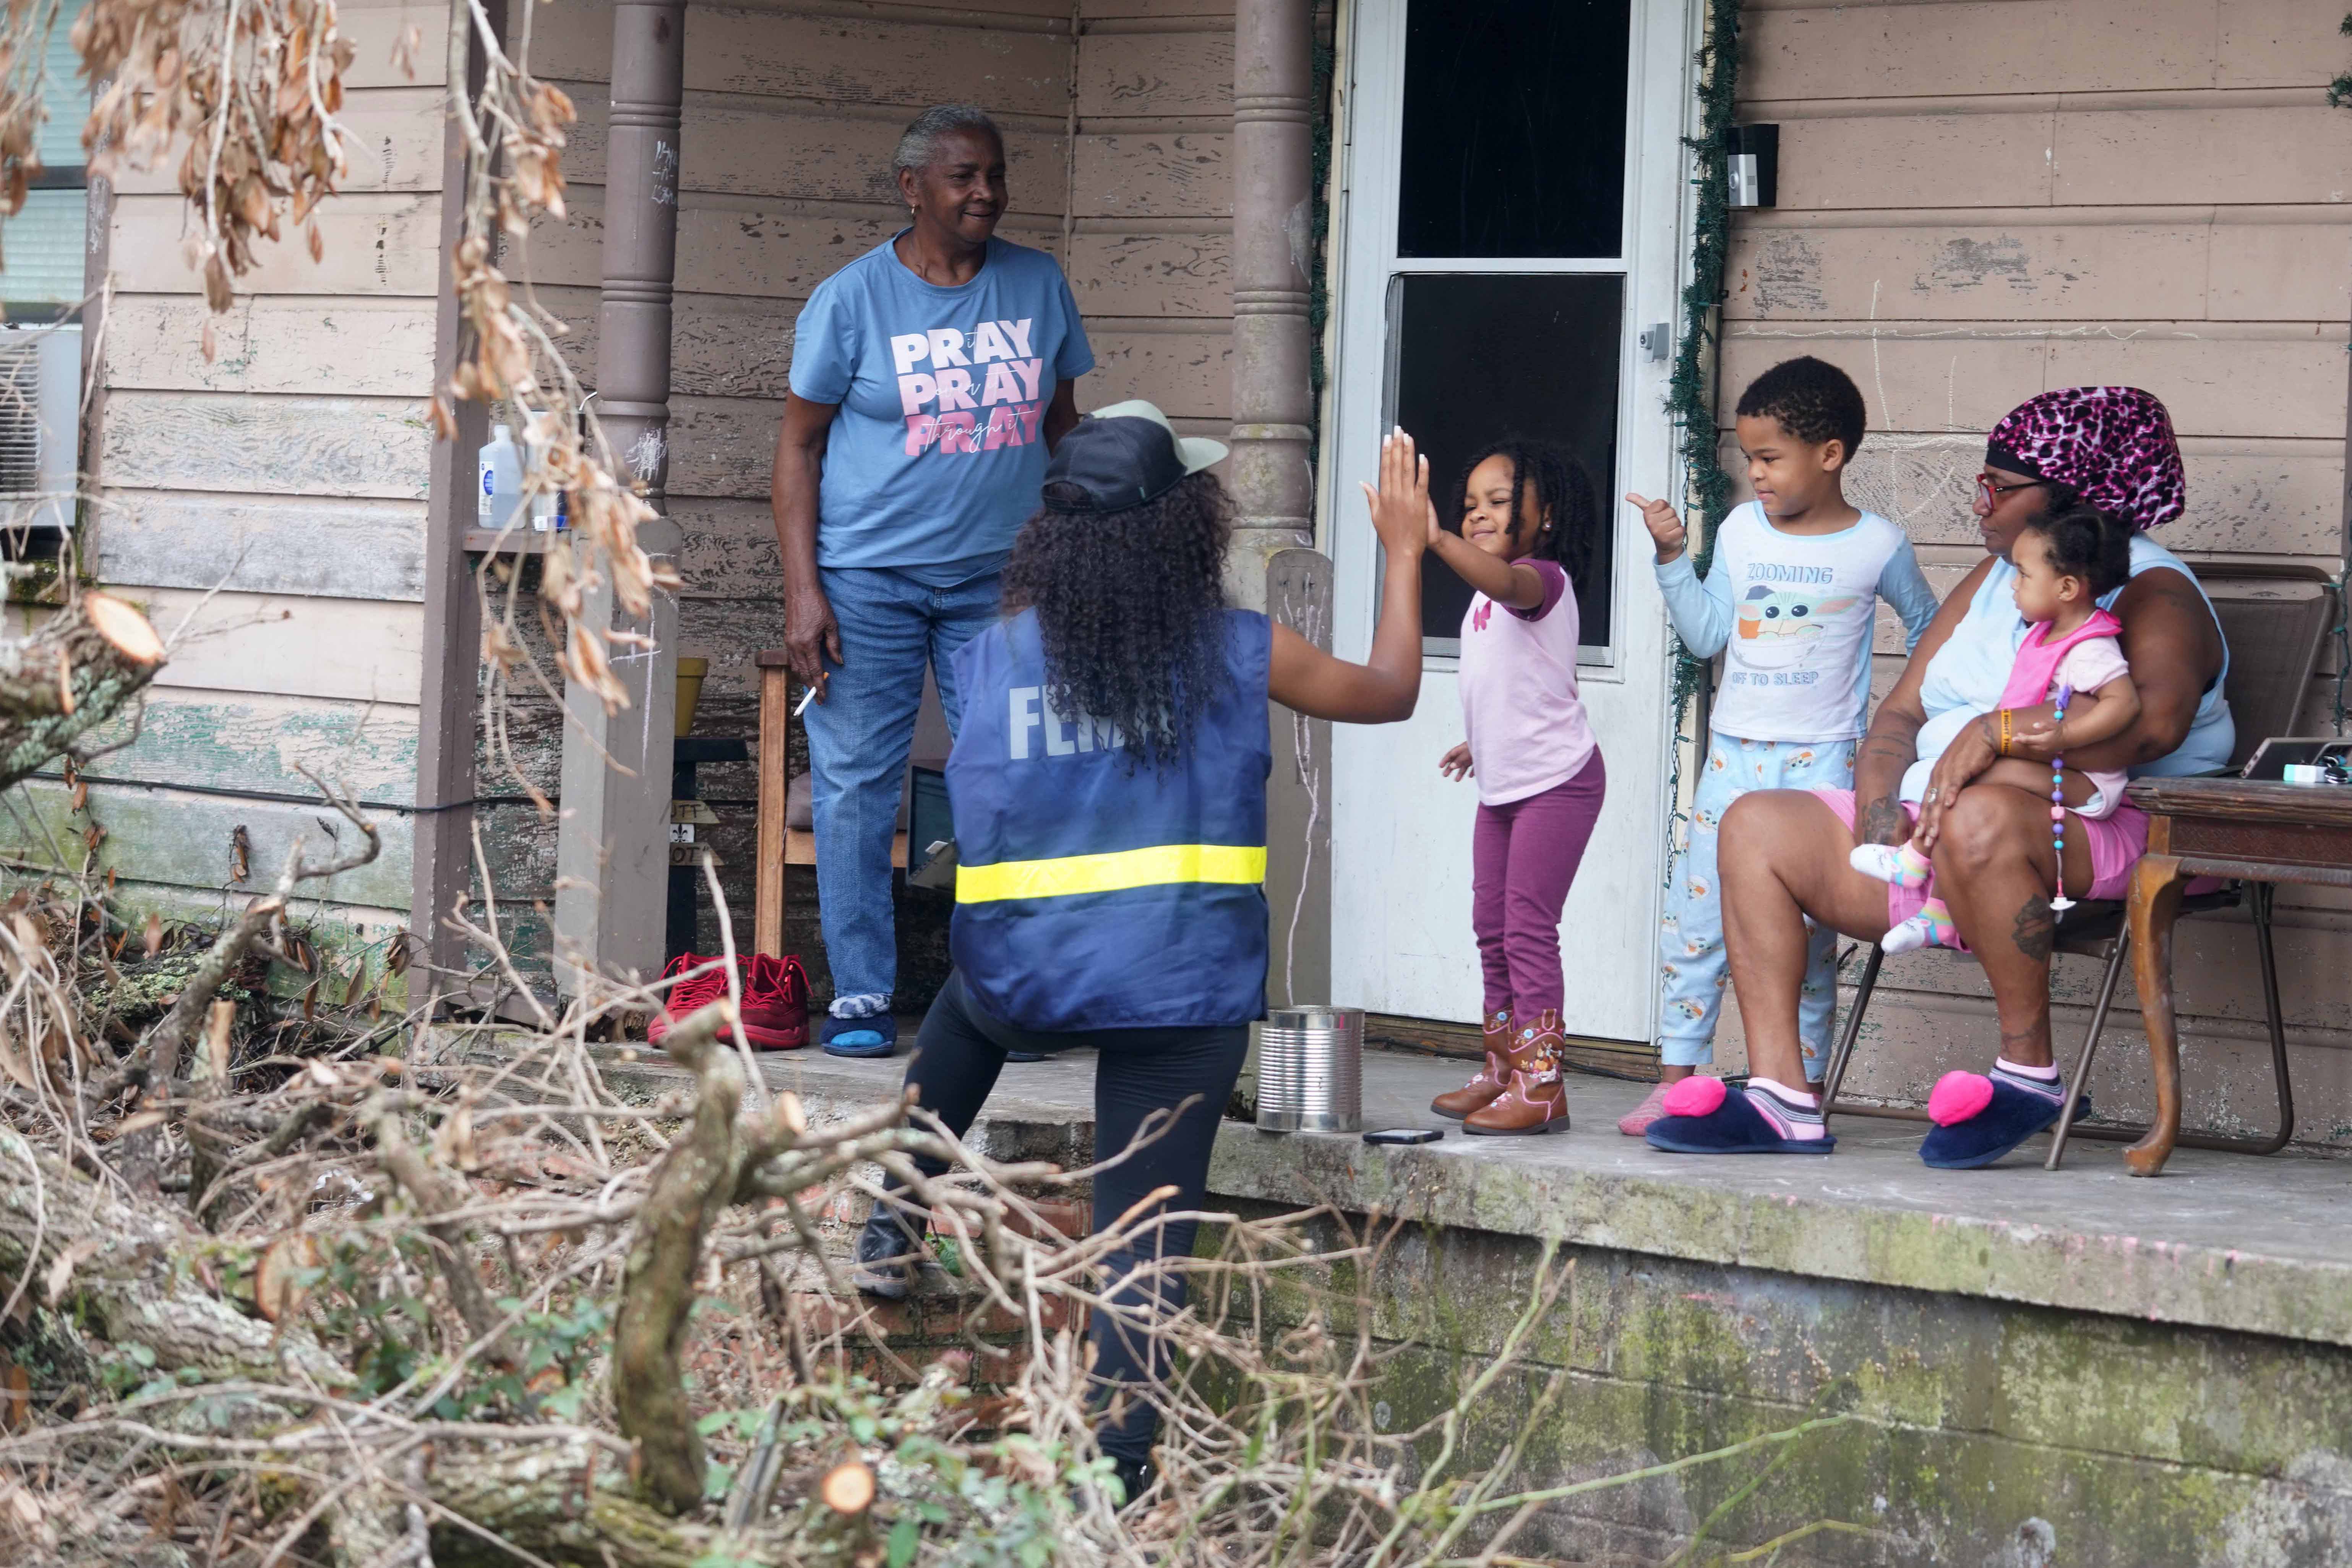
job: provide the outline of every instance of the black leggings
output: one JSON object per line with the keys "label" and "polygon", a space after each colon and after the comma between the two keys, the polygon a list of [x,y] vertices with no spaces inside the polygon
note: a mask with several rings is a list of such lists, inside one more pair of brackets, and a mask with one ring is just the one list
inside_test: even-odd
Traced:
{"label": "black leggings", "polygon": [[[1202,1201],[1212,1146],[1247,1049],[1247,1026],[1037,1033],[1007,1026],[980,1011],[958,973],[952,973],[920,1028],[905,1082],[918,1090],[918,1103],[961,1136],[967,1131],[996,1082],[1009,1050],[1053,1052],[1081,1046],[1097,1047],[1095,1152],[1099,1162],[1129,1147],[1149,1116],[1199,1098],[1144,1149],[1093,1179],[1092,1211],[1097,1226],[1115,1221],[1160,1185],[1174,1186],[1173,1211],[1197,1210]],[[1158,1256],[1188,1256],[1197,1226],[1186,1220],[1144,1231],[1138,1246],[1113,1250],[1102,1262],[1108,1300],[1180,1310],[1185,1299],[1182,1278],[1131,1279]],[[1155,1347],[1099,1313],[1093,1316],[1094,1373],[1107,1397],[1114,1386],[1158,1371],[1165,1357],[1150,1354]],[[1148,1402],[1135,1399],[1098,1435],[1104,1453],[1137,1463],[1147,1463],[1159,1419]],[[921,1161],[926,1175],[941,1174],[945,1163]]]}

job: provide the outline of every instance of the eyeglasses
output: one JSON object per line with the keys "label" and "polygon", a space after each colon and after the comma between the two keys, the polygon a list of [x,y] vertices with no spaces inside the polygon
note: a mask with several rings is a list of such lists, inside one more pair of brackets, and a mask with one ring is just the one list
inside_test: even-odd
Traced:
{"label": "eyeglasses", "polygon": [[2047,485],[2051,481],[2036,479],[2005,485],[1994,483],[1987,475],[1979,474],[1976,480],[1976,492],[1978,500],[1989,510],[1997,505],[2000,498],[2012,491],[2023,489]]}

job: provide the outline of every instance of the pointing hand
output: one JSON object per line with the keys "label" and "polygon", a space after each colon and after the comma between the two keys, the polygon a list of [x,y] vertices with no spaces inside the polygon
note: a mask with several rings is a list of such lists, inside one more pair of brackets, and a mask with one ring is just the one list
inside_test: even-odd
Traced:
{"label": "pointing hand", "polygon": [[1687,531],[1672,506],[1664,500],[1651,500],[1629,491],[1624,500],[1640,510],[1644,524],[1654,540],[1656,549],[1656,560],[1661,563],[1671,562],[1683,554],[1687,543]]}

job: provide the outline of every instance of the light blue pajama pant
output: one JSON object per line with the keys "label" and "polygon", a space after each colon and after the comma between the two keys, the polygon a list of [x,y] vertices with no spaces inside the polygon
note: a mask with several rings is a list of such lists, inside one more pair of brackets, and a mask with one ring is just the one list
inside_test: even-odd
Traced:
{"label": "light blue pajama pant", "polygon": [[[1660,949],[1663,987],[1660,1057],[1667,1066],[1696,1067],[1712,1062],[1715,1031],[1727,980],[1717,863],[1717,837],[1724,816],[1739,795],[1760,789],[1850,788],[1857,742],[1849,740],[1818,742],[1754,741],[1712,734],[1694,798],[1686,847],[1677,859],[1662,924]],[[1809,921],[1808,963],[1801,997],[1800,1033],[1806,1076],[1816,1082],[1827,1069],[1835,999],[1835,931]]]}

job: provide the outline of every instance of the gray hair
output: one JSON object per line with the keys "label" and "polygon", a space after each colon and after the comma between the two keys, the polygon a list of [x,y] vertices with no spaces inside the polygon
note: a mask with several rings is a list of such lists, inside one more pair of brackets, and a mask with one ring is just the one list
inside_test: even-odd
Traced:
{"label": "gray hair", "polygon": [[909,123],[898,142],[892,160],[893,179],[903,171],[919,171],[929,166],[938,156],[938,142],[942,136],[961,132],[983,132],[1003,146],[1003,133],[992,117],[978,106],[967,103],[945,103],[925,109]]}

